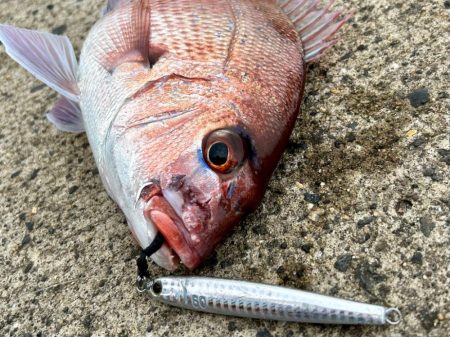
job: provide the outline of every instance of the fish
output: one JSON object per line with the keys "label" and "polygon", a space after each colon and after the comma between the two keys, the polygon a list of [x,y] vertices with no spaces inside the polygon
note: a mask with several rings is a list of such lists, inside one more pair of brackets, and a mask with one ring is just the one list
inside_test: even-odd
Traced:
{"label": "fish", "polygon": [[160,248],[150,257],[161,267],[174,271],[181,263],[191,270],[198,267],[243,218],[259,206],[269,181],[283,153],[299,113],[304,91],[307,65],[320,59],[338,40],[335,35],[352,17],[332,8],[334,0],[323,4],[318,0],[109,0],[84,41],[78,61],[68,37],[0,24],[0,40],[9,56],[60,95],[46,118],[59,130],[75,133],[86,133],[101,178],[107,192],[124,213],[133,236],[142,249],[149,247],[158,234],[164,238]]}
{"label": "fish", "polygon": [[357,302],[290,288],[245,281],[206,277],[169,277],[158,277],[144,282],[139,290],[150,295],[151,298],[160,302],[185,309],[232,316],[294,322],[326,324],[375,325],[398,325],[402,320],[402,314],[398,308],[389,308],[382,306]]}

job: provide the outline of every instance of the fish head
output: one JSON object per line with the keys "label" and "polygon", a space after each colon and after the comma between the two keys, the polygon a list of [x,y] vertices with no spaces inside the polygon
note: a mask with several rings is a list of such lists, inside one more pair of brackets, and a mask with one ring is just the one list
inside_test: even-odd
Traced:
{"label": "fish head", "polygon": [[153,178],[153,183],[147,186],[141,193],[141,197],[146,200],[144,214],[146,219],[155,226],[164,237],[168,245],[188,268],[194,268],[207,258],[217,245],[231,230],[240,220],[243,215],[252,211],[256,208],[263,194],[251,155],[251,145],[245,132],[237,126],[216,129],[205,133],[200,142],[193,142],[189,149],[182,145],[183,151],[173,162],[168,163],[160,174]]}
{"label": "fish head", "polygon": [[[193,83],[183,80],[169,80],[140,94],[123,107],[126,112],[118,114],[127,120],[122,123],[125,130],[121,138],[123,151],[119,156],[126,166],[118,176],[128,176],[136,194],[131,197],[139,199],[143,215],[151,233],[159,232],[165,237],[165,244],[190,270],[200,265],[243,217],[257,208],[263,196],[270,177],[280,158],[291,128],[260,118],[265,108],[258,95],[246,95],[246,99],[241,99],[234,93],[243,91],[219,87],[220,84]],[[131,224],[131,228],[143,225]],[[165,264],[155,259],[159,265]],[[226,95],[227,89],[232,95]]]}

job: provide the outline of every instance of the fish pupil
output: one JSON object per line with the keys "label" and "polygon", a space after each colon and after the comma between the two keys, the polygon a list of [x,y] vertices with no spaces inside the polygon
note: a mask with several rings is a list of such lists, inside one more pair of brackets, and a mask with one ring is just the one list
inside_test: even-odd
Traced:
{"label": "fish pupil", "polygon": [[220,166],[226,163],[228,159],[228,146],[221,142],[219,142],[212,145],[209,150],[208,156],[211,163],[217,166]]}

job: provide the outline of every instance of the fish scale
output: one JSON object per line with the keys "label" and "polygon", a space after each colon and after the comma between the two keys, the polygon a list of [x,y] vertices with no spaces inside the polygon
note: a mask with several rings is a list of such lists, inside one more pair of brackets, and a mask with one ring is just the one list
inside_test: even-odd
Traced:
{"label": "fish scale", "polygon": [[152,1],[151,18],[152,16],[150,44],[165,47],[169,53],[175,53],[180,59],[195,61],[213,61],[221,63],[226,59],[232,31],[230,28],[230,22],[234,24],[228,1],[176,1],[169,3],[166,1]]}

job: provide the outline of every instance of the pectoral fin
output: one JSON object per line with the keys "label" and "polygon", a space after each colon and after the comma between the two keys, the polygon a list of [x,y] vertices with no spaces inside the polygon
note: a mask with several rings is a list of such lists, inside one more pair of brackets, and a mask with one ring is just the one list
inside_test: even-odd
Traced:
{"label": "pectoral fin", "polygon": [[84,128],[83,121],[81,117],[81,111],[78,103],[72,101],[62,96],[58,100],[53,108],[47,115],[47,119],[59,129],[59,130],[67,132],[78,133],[85,132]]}
{"label": "pectoral fin", "polygon": [[77,84],[77,61],[71,44],[69,40],[66,36],[60,36],[44,32],[34,31],[0,24],[0,40],[4,45],[8,55],[37,78],[62,95],[76,102],[79,100],[79,90]]}

